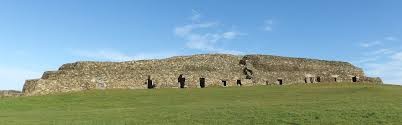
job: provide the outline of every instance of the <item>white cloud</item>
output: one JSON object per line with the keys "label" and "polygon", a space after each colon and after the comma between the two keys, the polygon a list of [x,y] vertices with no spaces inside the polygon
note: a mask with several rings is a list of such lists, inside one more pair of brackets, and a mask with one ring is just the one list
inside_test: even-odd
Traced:
{"label": "white cloud", "polygon": [[384,40],[393,41],[397,40],[397,38],[393,36],[388,36],[384,38]]}
{"label": "white cloud", "polygon": [[269,20],[265,20],[265,22],[264,20],[265,24],[272,25],[274,21],[271,19]]}
{"label": "white cloud", "polygon": [[361,47],[365,47],[366,48],[375,46],[380,45],[383,43],[380,41],[374,41],[372,42],[365,42],[360,44]]}
{"label": "white cloud", "polygon": [[183,26],[177,27],[174,29],[174,33],[179,36],[182,36],[183,37],[188,35],[194,31],[192,30],[199,29],[208,28],[213,27],[218,25],[218,23],[214,22],[209,22],[205,23],[201,23],[193,24],[188,24]]}
{"label": "white cloud", "polygon": [[268,31],[272,31],[273,29],[273,27],[274,21],[271,19],[267,20],[266,21],[265,19],[264,24],[263,30]]}
{"label": "white cloud", "polygon": [[365,64],[365,63],[377,61],[379,58],[379,56],[374,56],[376,57],[368,57],[355,61],[351,61],[355,64]]}
{"label": "white cloud", "polygon": [[158,59],[165,58],[177,55],[178,54],[172,53],[168,53],[164,52],[158,53],[138,53],[134,55],[128,55],[121,52],[115,51],[108,49],[101,49],[103,50],[91,51],[84,51],[80,50],[71,52],[75,55],[86,58],[103,61],[130,61],[135,60],[154,59]]}
{"label": "white cloud", "polygon": [[139,53],[134,55],[133,58],[134,60],[138,60],[153,59],[162,59],[174,56],[175,56],[179,55],[177,53],[165,52],[161,52],[159,53]]}
{"label": "white cloud", "polygon": [[402,52],[399,52],[388,57],[389,59],[385,61],[381,62],[368,63],[364,65],[367,69],[367,74],[371,76],[377,76],[381,77],[384,81],[386,83],[397,84],[402,85]]}
{"label": "white cloud", "polygon": [[233,31],[230,31],[226,32],[222,34],[223,38],[228,39],[233,39],[243,34],[241,34],[241,33]]}
{"label": "white cloud", "polygon": [[271,26],[265,26],[264,30],[267,31],[272,31],[273,30]]}
{"label": "white cloud", "polygon": [[216,48],[212,50],[210,50],[218,53],[223,53],[230,54],[239,55],[243,54],[243,52],[234,50],[228,50]]}
{"label": "white cloud", "polygon": [[40,78],[42,72],[37,72],[25,69],[10,67],[6,67],[2,66],[1,68],[0,66],[0,79],[2,80],[0,83],[0,90],[5,89],[22,90],[22,88],[25,82],[25,80],[30,79],[36,78]]}
{"label": "white cloud", "polygon": [[78,51],[74,51],[73,54],[83,57],[88,58],[99,60],[116,61],[125,61],[134,60],[134,57],[129,56],[120,52],[115,51],[111,50],[107,50],[89,51],[84,51],[80,50]]}
{"label": "white cloud", "polygon": [[[394,61],[402,61],[402,52],[400,52],[393,54],[391,57],[391,59],[396,60]],[[402,76],[401,75],[401,77],[402,77]],[[402,62],[401,62],[401,63],[402,63]]]}
{"label": "white cloud", "polygon": [[387,52],[390,50],[385,49],[381,49],[377,51],[374,52],[378,54],[378,55],[373,57],[369,56],[362,60],[355,62],[357,64],[361,65],[365,67],[366,73],[370,76],[377,76],[381,77],[384,81],[385,83],[396,84],[402,85],[402,51],[398,52],[391,52],[393,53]]}
{"label": "white cloud", "polygon": [[195,16],[196,17],[198,17],[196,23],[193,19],[190,24],[182,25],[184,26],[179,26],[174,28],[174,34],[179,37],[185,40],[186,42],[185,44],[187,48],[205,51],[211,52],[222,53],[239,54],[242,52],[236,51],[228,50],[221,48],[220,48],[216,45],[221,42],[235,39],[244,34],[241,33],[233,30],[227,30],[222,32],[221,25],[218,24],[220,23],[214,22],[202,22],[200,21],[199,16]]}
{"label": "white cloud", "polygon": [[[363,53],[362,59],[358,61],[355,62],[356,64],[361,65],[369,76],[377,76],[381,77],[384,81],[385,83],[396,84],[402,85],[402,48],[400,48],[396,47],[401,45],[389,42],[397,40],[397,38],[393,36],[388,36],[383,38],[383,40],[372,41],[372,42],[361,43],[360,46],[372,50],[369,52]],[[388,48],[383,48],[375,50],[372,49],[374,48],[378,48],[379,45],[390,47]]]}
{"label": "white cloud", "polygon": [[387,48],[383,48],[381,49],[380,49],[369,52],[364,53],[365,56],[372,56],[375,55],[373,56],[383,55],[387,55],[395,53],[395,51]]}
{"label": "white cloud", "polygon": [[387,42],[385,41],[394,41],[398,40],[398,38],[393,36],[386,36],[388,37],[384,37],[383,40],[375,40],[377,41],[366,42],[360,43],[360,46],[365,48],[372,47],[384,44]]}
{"label": "white cloud", "polygon": [[358,64],[363,64],[379,61],[379,60],[384,58],[385,57],[395,53],[396,52],[390,49],[384,48],[383,49],[379,49],[374,51],[363,53],[364,57],[363,56],[360,60],[354,61],[352,61],[353,63]]}
{"label": "white cloud", "polygon": [[201,15],[198,11],[193,9],[192,12],[193,15],[189,18],[193,21],[200,21]]}
{"label": "white cloud", "polygon": [[373,54],[391,54],[395,52],[389,49],[380,49],[378,50],[373,52]]}
{"label": "white cloud", "polygon": [[210,49],[214,48],[213,44],[215,43],[218,38],[214,38],[210,35],[191,34],[191,35],[186,36],[186,38],[188,41],[186,44],[186,46],[192,49],[211,50]]}

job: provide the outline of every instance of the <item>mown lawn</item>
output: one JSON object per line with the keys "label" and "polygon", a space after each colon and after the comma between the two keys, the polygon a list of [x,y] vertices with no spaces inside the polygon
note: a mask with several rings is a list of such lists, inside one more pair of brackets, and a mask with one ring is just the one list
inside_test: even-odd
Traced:
{"label": "mown lawn", "polygon": [[66,125],[125,125],[137,124],[141,125],[152,124],[174,125],[178,124],[187,125],[210,124],[226,124],[230,125],[237,124],[241,125],[254,124],[336,124],[402,124],[402,87],[398,86],[384,85],[350,84],[331,83],[333,84],[319,84],[276,86],[237,87],[219,88],[189,89],[164,89],[142,90],[122,90],[90,91],[43,96],[29,97],[7,98],[0,99],[0,124],[11,125],[45,125],[49,124]]}

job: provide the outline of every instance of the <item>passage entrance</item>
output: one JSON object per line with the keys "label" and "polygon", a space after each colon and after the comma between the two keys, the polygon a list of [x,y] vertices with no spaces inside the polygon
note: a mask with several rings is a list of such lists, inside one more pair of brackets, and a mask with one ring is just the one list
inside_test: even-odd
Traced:
{"label": "passage entrance", "polygon": [[317,77],[316,80],[317,82],[321,82],[321,78],[319,77]]}
{"label": "passage entrance", "polygon": [[182,74],[178,77],[178,81],[180,85],[180,88],[184,88],[185,86],[185,79]]}
{"label": "passage entrance", "polygon": [[153,82],[150,77],[151,76],[148,76],[147,83],[148,89],[150,89],[154,88]]}
{"label": "passage entrance", "polygon": [[227,86],[227,81],[223,80],[222,81],[223,86]]}
{"label": "passage entrance", "polygon": [[353,77],[352,78],[352,82],[357,82],[357,77],[355,76]]}
{"label": "passage entrance", "polygon": [[242,86],[241,80],[237,80],[237,82],[236,82],[238,86]]}
{"label": "passage entrance", "polygon": [[283,80],[282,79],[278,79],[278,84],[281,85],[283,84]]}
{"label": "passage entrance", "polygon": [[201,88],[205,88],[205,78],[200,78],[200,86]]}

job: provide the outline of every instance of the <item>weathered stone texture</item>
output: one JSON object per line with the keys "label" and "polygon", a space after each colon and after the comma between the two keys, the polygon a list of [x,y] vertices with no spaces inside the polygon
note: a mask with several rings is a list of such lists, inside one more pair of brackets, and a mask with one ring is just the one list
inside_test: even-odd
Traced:
{"label": "weathered stone texture", "polygon": [[0,97],[17,97],[22,95],[22,92],[21,91],[11,90],[0,90]]}
{"label": "weathered stone texture", "polygon": [[26,80],[23,91],[25,95],[40,95],[60,92],[79,91],[93,89],[111,89],[115,88],[132,89],[146,89],[151,87],[147,84],[151,83],[152,88],[180,88],[179,77],[181,74],[185,80],[185,87],[189,87],[193,88],[200,87],[200,78],[205,78],[205,86],[223,86],[223,81],[226,81],[227,86],[237,86],[237,80],[241,80],[241,84],[247,86],[255,85],[278,84],[281,80],[283,84],[329,82],[334,82],[336,77],[336,82],[353,82],[353,76],[356,82],[377,82],[381,83],[381,79],[371,78],[366,77],[361,69],[354,66],[349,63],[343,62],[316,60],[312,59],[294,58],[264,55],[256,55],[238,56],[222,54],[206,54],[204,55],[183,56],[157,60],[146,60],[122,62],[80,62],[65,64],[60,67],[58,71],[48,71],[43,74],[42,78],[34,80]]}

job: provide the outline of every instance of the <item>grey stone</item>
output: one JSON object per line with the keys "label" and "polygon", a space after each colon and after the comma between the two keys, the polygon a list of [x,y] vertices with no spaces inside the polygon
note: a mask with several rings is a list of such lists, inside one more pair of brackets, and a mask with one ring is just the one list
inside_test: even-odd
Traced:
{"label": "grey stone", "polygon": [[23,93],[28,96],[35,95],[40,95],[63,92],[78,91],[97,89],[146,89],[151,87],[146,83],[151,82],[153,88],[181,88],[179,81],[183,80],[185,84],[181,87],[190,88],[200,88],[200,78],[205,78],[205,87],[212,86],[224,86],[223,81],[225,81],[226,86],[237,86],[238,79],[242,86],[265,85],[282,84],[280,85],[297,84],[313,83],[328,82],[353,82],[353,77],[357,78],[356,82],[373,83],[382,83],[381,78],[374,78],[366,77],[362,69],[358,68],[347,62],[319,60],[315,59],[295,58],[267,55],[252,55],[240,56],[224,54],[200,54],[202,55],[180,56],[157,60],[145,60],[121,62],[77,62],[62,65],[57,71],[49,71],[44,73],[41,79],[27,80],[24,86]]}

